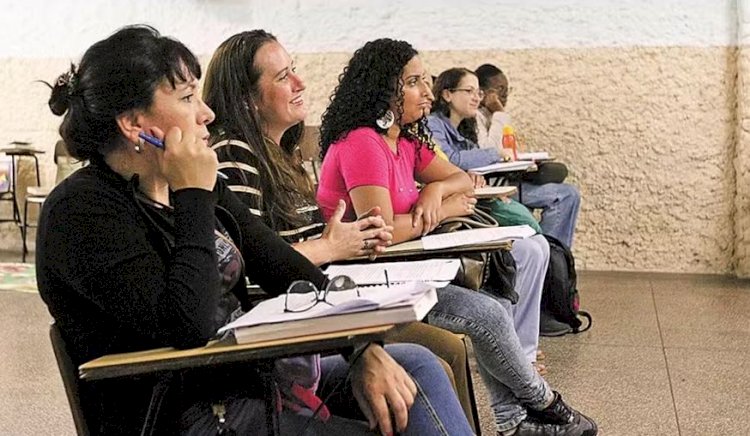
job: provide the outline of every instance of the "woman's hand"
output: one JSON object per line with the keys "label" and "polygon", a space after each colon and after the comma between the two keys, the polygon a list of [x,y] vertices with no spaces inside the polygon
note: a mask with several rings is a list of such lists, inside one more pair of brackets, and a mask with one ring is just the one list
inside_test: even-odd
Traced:
{"label": "woman's hand", "polygon": [[486,91],[484,99],[483,104],[491,113],[500,112],[504,111],[504,107],[500,99],[497,91],[491,89]]}
{"label": "woman's hand", "polygon": [[486,181],[484,177],[484,176],[469,171],[468,174],[472,180],[473,185],[475,189],[481,188],[485,186],[486,186]]}
{"label": "woman's hand", "polygon": [[437,187],[436,183],[430,183],[425,186],[420,193],[419,199],[415,204],[412,210],[412,227],[417,227],[421,221],[423,225],[422,230],[422,237],[433,230],[439,224],[441,219],[440,212],[443,201],[441,190]]}
{"label": "woman's hand", "polygon": [[387,225],[380,215],[379,208],[374,208],[361,216],[356,222],[342,222],[346,207],[344,200],[340,200],[320,239],[326,242],[330,250],[330,261],[341,260],[357,256],[368,256],[372,258],[384,252],[385,248],[391,244],[393,227]]}
{"label": "woman's hand", "polygon": [[407,372],[379,345],[371,344],[365,350],[352,368],[352,387],[353,393],[362,411],[367,418],[371,430],[378,426],[383,435],[393,434],[393,424],[390,416],[394,417],[396,430],[402,431],[406,428],[408,421],[408,412],[414,402],[417,391],[416,385]]}
{"label": "woman's hand", "polygon": [[160,129],[152,127],[150,134],[163,140],[165,145],[163,152],[155,153],[160,170],[170,187],[172,191],[188,188],[197,188],[212,191],[216,182],[218,161],[217,155],[206,143],[202,138],[190,133],[185,133],[176,127],[171,127],[165,135]]}
{"label": "woman's hand", "polygon": [[442,219],[457,216],[467,216],[474,212],[475,206],[477,202],[476,198],[466,193],[456,193],[443,200]]}

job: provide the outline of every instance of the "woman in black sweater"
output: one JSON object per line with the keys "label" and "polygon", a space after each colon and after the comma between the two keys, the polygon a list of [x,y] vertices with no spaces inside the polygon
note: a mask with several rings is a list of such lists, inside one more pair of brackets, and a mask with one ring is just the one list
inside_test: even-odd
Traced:
{"label": "woman in black sweater", "polygon": [[[323,274],[250,213],[216,177],[217,157],[208,147],[208,126],[215,114],[201,101],[198,86],[200,66],[188,48],[146,26],[126,27],[88,49],[79,66],[60,76],[52,88],[50,107],[55,115],[65,115],[59,130],[72,156],[91,162],[53,190],[43,208],[37,240],[37,277],[40,293],[68,345],[75,365],[103,355],[167,346],[183,348],[203,345],[243,302],[245,274],[273,295],[282,294],[293,280],[309,280],[320,288],[327,284]],[[377,344],[369,344],[351,368],[351,380],[339,396],[341,403],[359,403],[363,415],[349,414],[350,418],[366,418],[386,434],[396,429],[419,435],[451,432],[466,433],[468,426],[443,371],[429,352],[417,347],[400,345],[386,351]],[[220,402],[227,407],[227,423],[239,434],[256,434],[264,431],[263,401],[252,364],[212,371],[191,371],[181,374],[176,395],[169,395],[168,433],[203,434],[217,429],[210,405]],[[146,378],[83,383],[82,401],[98,409],[96,422],[88,424],[94,434],[131,434],[139,431],[155,380]],[[347,375],[347,365],[340,356],[324,358],[322,392]],[[314,422],[314,432],[367,431],[366,424],[335,418],[325,424]],[[281,421],[282,429],[292,430],[304,420],[285,411]],[[166,144],[163,149],[141,141],[140,132],[155,136]]]}

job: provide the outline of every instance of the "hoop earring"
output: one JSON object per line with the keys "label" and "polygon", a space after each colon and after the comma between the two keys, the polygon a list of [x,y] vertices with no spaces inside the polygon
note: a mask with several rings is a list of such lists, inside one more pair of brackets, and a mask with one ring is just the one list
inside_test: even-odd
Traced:
{"label": "hoop earring", "polygon": [[395,116],[391,110],[387,110],[381,117],[376,120],[376,123],[378,127],[384,130],[388,129],[392,126],[395,120]]}

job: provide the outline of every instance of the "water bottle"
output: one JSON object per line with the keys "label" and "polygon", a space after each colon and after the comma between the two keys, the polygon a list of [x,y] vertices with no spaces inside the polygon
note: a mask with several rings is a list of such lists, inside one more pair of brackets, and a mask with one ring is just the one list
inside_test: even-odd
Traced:
{"label": "water bottle", "polygon": [[502,140],[502,144],[503,148],[512,150],[514,160],[517,160],[517,145],[515,133],[513,127],[510,125],[505,125],[502,130],[503,134]]}

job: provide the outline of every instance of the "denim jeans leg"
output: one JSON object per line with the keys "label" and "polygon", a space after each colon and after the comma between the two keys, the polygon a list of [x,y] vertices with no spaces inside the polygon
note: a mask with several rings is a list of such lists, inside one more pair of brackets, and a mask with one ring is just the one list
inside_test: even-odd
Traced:
{"label": "denim jeans leg", "polygon": [[550,183],[542,185],[536,185],[524,182],[522,186],[522,203],[529,208],[542,208],[542,218],[540,225],[544,233],[553,236],[572,248],[573,236],[580,206],[580,193],[575,186],[563,183]]}
{"label": "denim jeans leg", "polygon": [[[408,425],[402,435],[469,435],[473,434],[466,417],[446,374],[434,355],[424,347],[413,344],[394,344],[385,346],[386,351],[411,375],[418,387],[418,392],[413,405],[409,411]],[[318,395],[324,399],[335,389],[333,393],[326,403],[332,414],[350,418],[365,420],[356,401],[354,402],[350,381],[346,381],[339,386],[339,382],[347,377],[349,365],[341,356],[329,356],[321,360],[322,377]]]}
{"label": "denim jeans leg", "polygon": [[497,426],[501,431],[513,428],[526,417],[526,411],[523,405],[541,406],[552,397],[551,389],[533,368],[524,355],[514,328],[513,320],[508,311],[498,300],[489,295],[455,286],[451,285],[438,289],[438,303],[427,316],[430,323],[454,332],[466,334],[471,338],[481,374],[489,392]]}
{"label": "denim jeans leg", "polygon": [[536,361],[536,353],[539,341],[539,325],[541,297],[549,260],[549,244],[543,235],[535,235],[529,238],[515,241],[511,252],[516,263],[516,284],[515,289],[519,296],[518,302],[510,308],[514,321],[514,325],[524,354],[530,363]]}

